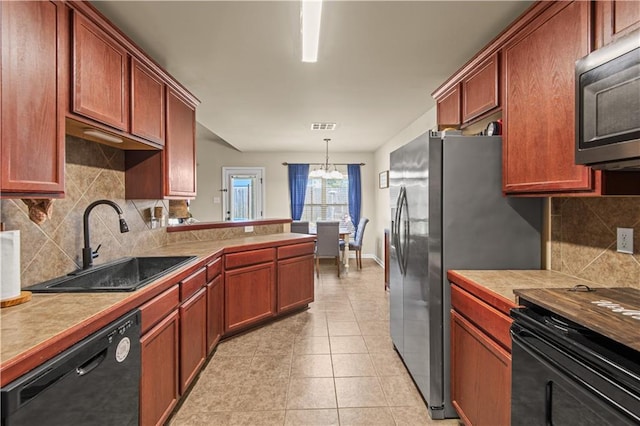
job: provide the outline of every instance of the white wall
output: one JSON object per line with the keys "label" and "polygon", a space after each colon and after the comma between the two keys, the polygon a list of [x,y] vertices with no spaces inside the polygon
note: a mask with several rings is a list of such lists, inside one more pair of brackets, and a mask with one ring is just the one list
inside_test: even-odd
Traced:
{"label": "white wall", "polygon": [[[376,175],[380,172],[388,170],[390,165],[389,156],[391,152],[411,141],[425,132],[436,127],[436,107],[433,107],[379,148],[374,154],[374,167]],[[375,193],[375,213],[376,221],[375,228],[371,228],[371,235],[375,240],[375,256],[379,259],[384,259],[384,229],[390,227],[390,211],[389,188],[385,189],[377,189]]]}
{"label": "white wall", "polygon": [[[287,168],[282,162],[302,163],[307,162],[324,162],[324,152],[312,153],[255,152],[243,153],[219,143],[204,139],[197,138],[197,189],[198,197],[192,201],[190,210],[195,218],[202,221],[222,221],[222,203],[214,204],[214,197],[222,197],[221,189],[222,167],[240,166],[245,167],[264,167],[266,184],[265,218],[290,218],[290,209]],[[389,169],[389,154],[400,146],[404,145],[425,132],[436,127],[436,108],[434,107],[421,116],[373,153],[330,153],[330,161],[341,163],[367,163],[362,168],[362,204],[361,215],[370,218],[364,238],[363,256],[374,256],[380,260],[384,260],[384,229],[390,227],[390,210],[389,189],[378,189],[378,173]]]}
{"label": "white wall", "polygon": [[[222,221],[222,203],[214,204],[214,197],[222,197],[221,189],[222,167],[240,166],[245,167],[265,167],[265,218],[290,218],[290,209],[287,167],[282,165],[283,162],[299,163],[312,162],[324,162],[325,153],[294,152],[290,153],[274,152],[253,152],[243,153],[218,143],[198,138],[196,147],[197,151],[197,198],[191,202],[190,210],[194,217],[201,221]],[[330,153],[329,161],[339,163],[367,163],[361,168],[362,190],[362,202],[361,215],[370,219],[364,238],[363,256],[375,254],[375,239],[373,230],[378,228],[375,203],[377,188],[377,176],[373,153]]]}

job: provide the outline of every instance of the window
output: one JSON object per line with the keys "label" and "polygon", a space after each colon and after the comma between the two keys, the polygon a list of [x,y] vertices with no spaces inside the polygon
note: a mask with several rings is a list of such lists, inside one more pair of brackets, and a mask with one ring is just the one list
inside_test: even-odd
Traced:
{"label": "window", "polygon": [[307,183],[305,198],[305,202],[301,220],[314,223],[320,220],[336,220],[341,221],[349,216],[348,193],[348,179],[346,166],[335,166],[343,175],[343,179],[328,179],[309,177]]}

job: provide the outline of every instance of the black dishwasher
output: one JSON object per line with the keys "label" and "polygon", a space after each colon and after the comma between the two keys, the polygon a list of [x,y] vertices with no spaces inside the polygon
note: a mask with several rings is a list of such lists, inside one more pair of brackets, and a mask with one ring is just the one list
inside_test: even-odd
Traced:
{"label": "black dishwasher", "polygon": [[126,315],[83,340],[1,389],[1,408],[2,426],[65,425],[83,426],[88,425],[138,425],[140,366],[140,313],[136,310]]}

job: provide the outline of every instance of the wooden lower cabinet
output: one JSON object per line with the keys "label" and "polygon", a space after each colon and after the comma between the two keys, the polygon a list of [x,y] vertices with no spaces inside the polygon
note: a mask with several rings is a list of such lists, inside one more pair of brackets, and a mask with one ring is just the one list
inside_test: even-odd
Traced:
{"label": "wooden lower cabinet", "polygon": [[301,307],[313,302],[314,298],[314,257],[312,254],[278,261],[278,280],[277,309],[278,313]]}
{"label": "wooden lower cabinet", "polygon": [[206,358],[207,352],[207,335],[206,331],[207,317],[207,307],[206,288],[201,288],[198,292],[182,304],[179,309],[180,313],[180,393],[183,394],[197,375]]}
{"label": "wooden lower cabinet", "polygon": [[451,382],[452,402],[458,413],[466,425],[508,426],[510,422],[511,364],[511,354],[459,314],[452,310],[451,315]]}
{"label": "wooden lower cabinet", "polygon": [[276,312],[275,299],[275,262],[271,262],[254,265],[231,270],[224,273],[225,300],[225,333],[233,332],[255,324],[274,316]]}
{"label": "wooden lower cabinet", "polygon": [[151,425],[160,425],[164,423],[176,405],[179,397],[178,389],[179,325],[179,311],[175,310],[149,331],[141,337],[141,362],[142,366],[140,388],[140,425],[144,426]]}
{"label": "wooden lower cabinet", "polygon": [[207,285],[207,353],[210,353],[215,347],[224,333],[224,293],[223,276],[220,274],[210,282]]}

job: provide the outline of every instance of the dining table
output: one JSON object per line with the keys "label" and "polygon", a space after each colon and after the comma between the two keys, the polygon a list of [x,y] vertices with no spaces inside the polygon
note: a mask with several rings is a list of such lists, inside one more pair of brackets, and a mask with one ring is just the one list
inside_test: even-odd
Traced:
{"label": "dining table", "polygon": [[351,231],[346,227],[339,227],[339,236],[344,242],[344,249],[342,257],[343,266],[345,275],[348,275],[349,269],[349,240]]}

